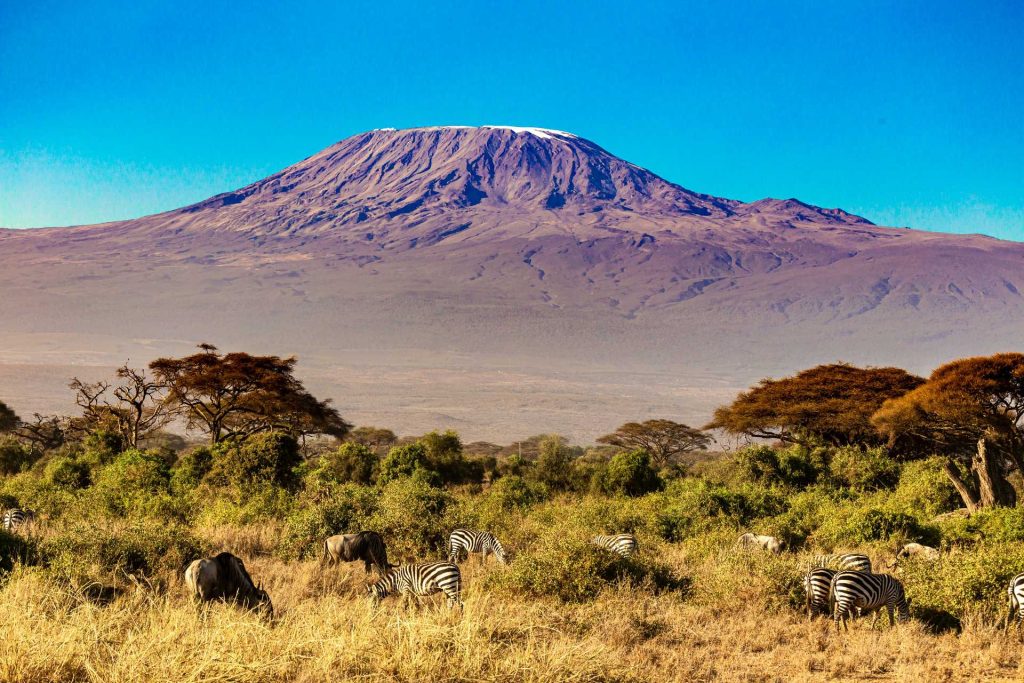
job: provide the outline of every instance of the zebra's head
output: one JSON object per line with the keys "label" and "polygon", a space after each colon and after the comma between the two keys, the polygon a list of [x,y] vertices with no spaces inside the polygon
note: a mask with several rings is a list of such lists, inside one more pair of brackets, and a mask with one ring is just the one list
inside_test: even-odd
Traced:
{"label": "zebra's head", "polygon": [[394,565],[389,565],[388,571],[380,580],[375,583],[367,585],[366,589],[368,596],[374,604],[380,601],[390,593],[395,590],[397,572]]}
{"label": "zebra's head", "polygon": [[901,623],[909,620],[910,616],[909,610],[911,599],[906,597],[902,590],[900,595],[901,599],[897,603],[896,607],[897,619]]}

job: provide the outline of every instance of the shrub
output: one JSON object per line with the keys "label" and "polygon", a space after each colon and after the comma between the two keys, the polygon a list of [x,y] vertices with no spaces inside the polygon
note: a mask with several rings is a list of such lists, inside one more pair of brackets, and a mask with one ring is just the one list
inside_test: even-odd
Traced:
{"label": "shrub", "polygon": [[310,474],[311,478],[320,485],[339,484],[345,483],[368,484],[373,482],[374,471],[378,464],[379,459],[376,453],[367,446],[353,442],[345,442],[338,448],[321,456],[316,466]]}
{"label": "shrub", "polygon": [[962,506],[962,500],[942,468],[943,458],[932,458],[927,460],[909,462],[903,465],[898,484],[890,499],[891,506],[909,513],[922,515],[928,520],[939,514],[955,510]]}
{"label": "shrub", "polygon": [[252,435],[239,445],[233,444],[212,449],[213,463],[209,475],[214,483],[226,483],[243,489],[258,485],[270,485],[292,488],[297,484],[298,480],[295,470],[303,462],[297,441],[290,435],[274,432],[268,432]]}
{"label": "shrub", "polygon": [[868,448],[864,449],[854,446],[836,449],[831,458],[830,469],[833,479],[839,484],[861,491],[894,488],[900,476],[900,465],[890,457],[883,448]]}
{"label": "shrub", "polygon": [[212,469],[214,460],[212,451],[207,447],[198,447],[181,457],[175,465],[172,471],[171,482],[173,490],[179,493],[184,493],[196,488]]}
{"label": "shrub", "polygon": [[91,470],[88,464],[75,458],[64,456],[59,456],[47,463],[44,473],[44,478],[54,486],[69,490],[82,489],[91,484]]}
{"label": "shrub", "polygon": [[912,603],[912,612],[922,609],[933,612],[949,612],[960,619],[974,612],[993,620],[1002,618],[1007,612],[1006,586],[1013,576],[1024,571],[1024,552],[1019,543],[996,543],[980,546],[968,552],[945,553],[935,562],[909,561],[902,563],[901,576]]}
{"label": "shrub", "polygon": [[376,507],[377,494],[373,489],[351,483],[331,488],[329,493],[318,495],[317,499],[301,499],[286,520],[286,529],[278,552],[286,559],[300,559],[319,556],[323,542],[327,537],[340,533],[354,533],[365,528],[364,520],[370,518]]}
{"label": "shrub", "polygon": [[97,430],[88,434],[82,441],[82,451],[81,459],[94,467],[105,465],[109,463],[123,450],[124,442],[120,435],[115,432],[104,430]]}
{"label": "shrub", "polygon": [[741,450],[737,455],[737,461],[750,481],[767,485],[779,485],[797,489],[804,488],[814,483],[821,472],[822,467],[819,454],[810,452],[802,446],[792,446],[786,449],[776,449],[766,446],[754,446]]}
{"label": "shrub", "polygon": [[938,544],[937,529],[922,524],[914,517],[904,513],[870,507],[868,508],[856,508],[832,518],[819,529],[814,538],[826,547],[848,547],[867,542],[882,541],[897,545],[910,541],[921,542],[930,545]]}
{"label": "shrub", "polygon": [[787,503],[784,497],[772,490],[748,485],[735,489],[701,479],[684,479],[671,482],[661,499],[662,503],[654,514],[656,533],[665,540],[678,541],[691,535],[724,524],[732,528],[745,527],[755,519],[779,515],[786,509]]}
{"label": "shrub", "polygon": [[552,489],[559,490],[567,490],[570,485],[570,472],[574,454],[573,449],[569,447],[564,438],[556,435],[550,435],[543,438],[539,445],[539,453],[536,461],[530,472],[530,477]]}
{"label": "shrub", "polygon": [[450,531],[444,521],[445,513],[454,500],[450,493],[414,478],[406,477],[389,482],[381,490],[376,510],[365,523],[367,527],[377,531],[383,535],[389,549],[394,548],[397,557],[421,559],[437,551],[443,551],[447,535]]}
{"label": "shrub", "polygon": [[420,479],[430,479],[432,475],[437,478],[437,473],[429,470],[426,457],[426,447],[421,443],[417,442],[409,445],[393,447],[383,459],[380,464],[380,470],[377,483],[386,484],[401,478],[411,477],[420,470]]}
{"label": "shrub", "polygon": [[441,482],[450,484],[477,483],[483,481],[484,469],[482,461],[468,460],[463,456],[462,442],[456,432],[449,430],[442,433],[432,432],[421,437],[420,442],[424,447],[425,453],[426,468],[438,473]]}
{"label": "shrub", "polygon": [[37,458],[31,449],[13,437],[3,435],[0,439],[0,475],[11,475],[28,469]]}
{"label": "shrub", "polygon": [[641,496],[659,489],[663,485],[655,470],[651,467],[649,454],[645,450],[639,449],[632,451],[621,452],[612,457],[607,467],[601,475],[601,487],[604,492],[611,494],[618,494],[630,496]]}

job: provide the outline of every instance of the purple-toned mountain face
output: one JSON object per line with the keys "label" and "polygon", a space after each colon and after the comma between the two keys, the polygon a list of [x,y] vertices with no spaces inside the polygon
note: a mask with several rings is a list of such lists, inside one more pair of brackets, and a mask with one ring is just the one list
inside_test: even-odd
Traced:
{"label": "purple-toned mountain face", "polygon": [[185,352],[197,341],[264,352],[296,353],[312,387],[334,398],[352,420],[390,425],[405,433],[450,425],[471,438],[507,439],[541,431],[562,431],[585,440],[631,419],[661,416],[700,422],[713,406],[752,381],[824,361],[899,364],[922,373],[949,357],[1016,348],[1024,326],[1024,245],[978,236],[959,236],[880,227],[841,210],[816,208],[793,199],[743,203],[686,190],[569,133],[534,128],[436,127],[406,130],[377,130],[351,137],[262,181],[185,208],[135,220],[91,226],[0,232],[0,395],[20,411],[65,409],[64,376],[93,373],[128,358],[141,363],[157,354]]}

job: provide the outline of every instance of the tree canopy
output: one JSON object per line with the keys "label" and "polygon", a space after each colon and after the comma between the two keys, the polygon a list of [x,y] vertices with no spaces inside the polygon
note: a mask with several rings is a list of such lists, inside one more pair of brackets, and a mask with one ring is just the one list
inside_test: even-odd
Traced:
{"label": "tree canopy", "polygon": [[717,408],[713,419],[704,429],[722,429],[729,432],[808,445],[818,442],[838,446],[855,444],[878,445],[884,441],[871,422],[871,417],[887,400],[899,397],[921,385],[925,380],[898,368],[860,368],[843,363],[816,366],[784,379],[765,379],[748,391],[740,394],[731,405]]}
{"label": "tree canopy", "polygon": [[9,408],[4,402],[0,401],[0,432],[7,432],[12,431],[18,427],[22,422],[13,409]]}
{"label": "tree canopy", "polygon": [[670,420],[654,419],[640,423],[632,422],[620,426],[615,432],[598,438],[597,442],[627,449],[643,449],[650,455],[651,461],[656,467],[666,467],[674,463],[679,455],[694,451],[705,450],[712,440],[710,436],[697,429]]}
{"label": "tree canopy", "polygon": [[946,470],[970,507],[982,503],[987,496],[994,503],[1011,504],[1015,499],[1012,488],[1002,479],[1011,467],[1024,472],[1024,353],[1003,353],[991,356],[961,359],[946,364],[935,370],[926,382],[905,395],[885,402],[872,418],[873,424],[894,448],[944,455],[971,467],[973,481],[958,480],[959,469],[951,466]]}
{"label": "tree canopy", "polygon": [[283,359],[277,356],[257,356],[242,352],[220,354],[214,346],[203,344],[199,353],[181,358],[161,358],[151,362],[150,367],[159,381],[167,387],[166,403],[185,420],[188,427],[201,429],[209,434],[212,444],[230,438],[243,438],[259,432],[278,431],[292,435],[321,434],[343,437],[350,427],[328,400],[319,400],[310,394],[293,374],[296,361],[294,357]]}

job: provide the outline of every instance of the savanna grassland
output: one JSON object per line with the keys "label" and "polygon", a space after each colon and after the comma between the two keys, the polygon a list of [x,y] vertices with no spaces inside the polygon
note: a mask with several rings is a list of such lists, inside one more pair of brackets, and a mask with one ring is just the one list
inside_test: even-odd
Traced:
{"label": "savanna grassland", "polygon": [[[538,436],[511,447],[463,443],[454,431],[398,439],[385,428],[351,428],[329,403],[312,398],[290,375],[294,361],[204,352],[153,364],[158,382],[124,369],[121,395],[141,401],[107,401],[101,386],[75,383],[82,417],[22,419],[0,410],[0,506],[34,509],[37,519],[0,537],[0,681],[579,681],[1022,680],[1024,657],[1017,633],[1005,630],[1007,581],[1024,570],[1024,508],[1018,506],[1017,417],[963,398],[966,386],[982,396],[999,380],[1016,387],[1024,357],[972,361],[926,380],[895,370],[824,366],[778,382],[764,382],[715,414],[716,428],[779,440],[711,454],[708,434],[670,421],[629,422],[586,449],[555,435]],[[373,607],[361,563],[322,567],[323,539],[333,534],[371,528],[384,537],[392,563],[443,559],[447,536],[456,528],[489,529],[511,554],[506,565],[473,557],[462,563],[464,612],[449,610],[438,596],[407,606],[394,596]],[[805,615],[802,576],[815,553],[866,552],[876,570],[898,575],[911,601],[910,622],[856,620],[849,633],[836,633],[827,617]],[[184,589],[183,570],[192,560],[226,549],[240,557],[274,602],[272,618],[219,602],[198,606]],[[627,560],[590,544],[593,534],[626,532],[636,535],[641,550]],[[744,531],[776,536],[787,548],[779,555],[736,547]],[[209,438],[191,444],[162,430],[172,415]],[[893,559],[907,541],[938,548],[938,559]],[[927,444],[918,421],[930,419]]]}

